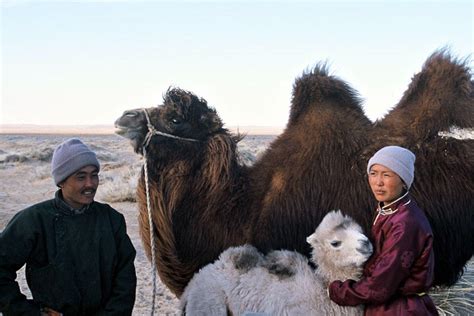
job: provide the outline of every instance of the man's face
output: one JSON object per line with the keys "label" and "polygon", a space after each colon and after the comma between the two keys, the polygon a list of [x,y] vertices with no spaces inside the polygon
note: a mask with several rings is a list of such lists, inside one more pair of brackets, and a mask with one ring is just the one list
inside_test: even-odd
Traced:
{"label": "man's face", "polygon": [[82,168],[71,175],[64,181],[60,185],[62,192],[63,197],[65,202],[73,208],[78,209],[93,202],[96,191],[99,183],[98,170],[95,166],[90,165]]}

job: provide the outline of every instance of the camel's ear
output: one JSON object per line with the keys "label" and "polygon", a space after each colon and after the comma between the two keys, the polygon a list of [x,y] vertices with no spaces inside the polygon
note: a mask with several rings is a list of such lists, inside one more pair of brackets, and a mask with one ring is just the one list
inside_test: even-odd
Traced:
{"label": "camel's ear", "polygon": [[206,113],[201,115],[200,120],[201,123],[206,126],[206,127],[211,133],[219,130],[223,128],[223,124],[220,118],[214,109],[209,109]]}
{"label": "camel's ear", "polygon": [[314,233],[309,236],[308,236],[306,240],[310,245],[314,247],[318,242],[317,238],[315,233]]}
{"label": "camel's ear", "polygon": [[345,218],[346,217],[342,214],[341,210],[333,210],[328,212],[322,220],[318,227],[318,229],[329,228],[329,227],[333,228],[339,225],[344,222]]}

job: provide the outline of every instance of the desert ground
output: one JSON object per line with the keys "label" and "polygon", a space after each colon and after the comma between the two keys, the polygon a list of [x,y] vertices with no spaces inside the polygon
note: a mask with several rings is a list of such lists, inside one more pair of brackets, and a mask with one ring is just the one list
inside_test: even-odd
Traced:
{"label": "desert ground", "polygon": [[[150,314],[152,297],[152,273],[151,266],[145,255],[139,236],[137,217],[137,206],[135,202],[135,191],[139,172],[143,163],[142,158],[134,153],[126,140],[106,131],[97,136],[86,130],[78,130],[73,134],[45,134],[40,131],[33,134],[8,133],[5,129],[0,134],[0,231],[4,229],[8,222],[18,211],[38,202],[52,198],[56,189],[50,174],[50,162],[54,148],[61,142],[73,136],[80,138],[96,152],[101,163],[100,184],[95,200],[107,203],[125,215],[128,233],[137,251],[135,263],[138,278],[137,295],[133,315]],[[474,261],[470,260],[463,277],[456,286],[448,289],[438,288],[430,293],[437,305],[441,315],[463,315],[474,314]],[[268,135],[255,136],[248,134],[238,146],[244,163],[252,164],[276,136]],[[179,315],[178,301],[158,279],[155,310],[157,315]],[[24,294],[31,297],[25,281],[24,272],[20,270],[17,279]],[[458,138],[466,135],[458,132]],[[472,138],[472,133],[466,137]]]}

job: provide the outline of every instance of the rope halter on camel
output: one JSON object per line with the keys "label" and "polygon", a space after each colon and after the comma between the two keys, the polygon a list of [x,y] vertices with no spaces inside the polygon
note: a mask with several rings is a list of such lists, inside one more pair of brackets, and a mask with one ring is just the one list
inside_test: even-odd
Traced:
{"label": "rope halter on camel", "polygon": [[197,142],[199,142],[199,140],[190,138],[186,138],[166,133],[159,131],[152,125],[147,109],[143,108],[144,113],[147,121],[147,125],[148,131],[145,137],[143,144],[143,149],[148,146],[151,140],[151,139],[154,135],[158,135],[167,137],[179,140]]}
{"label": "rope halter on camel", "polygon": [[146,195],[147,208],[151,249],[152,280],[153,284],[152,299],[151,315],[154,315],[155,311],[156,283],[156,267],[155,244],[155,240],[151,208],[148,173],[146,148],[147,148],[151,140],[154,135],[159,135],[171,138],[180,140],[198,142],[199,140],[188,138],[179,137],[174,135],[158,131],[151,123],[147,109],[143,109],[147,122],[148,131],[145,137],[144,141],[142,145],[142,152],[145,159],[144,164],[144,172]]}

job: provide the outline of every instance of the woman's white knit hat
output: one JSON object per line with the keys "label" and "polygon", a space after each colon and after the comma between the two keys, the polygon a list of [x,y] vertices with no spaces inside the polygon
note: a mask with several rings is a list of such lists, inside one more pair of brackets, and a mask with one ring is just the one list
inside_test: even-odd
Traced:
{"label": "woman's white knit hat", "polygon": [[409,190],[413,182],[414,176],[414,171],[415,155],[409,150],[405,148],[397,146],[386,146],[381,149],[374,154],[369,160],[367,168],[367,173],[369,173],[371,167],[375,164],[379,164],[384,166],[390,169],[398,175],[401,176],[400,177],[406,185]]}
{"label": "woman's white knit hat", "polygon": [[100,165],[95,153],[88,148],[82,141],[76,138],[71,138],[59,145],[55,150],[53,154],[51,166],[53,178],[56,185],[57,185],[63,181],[72,174],[82,168],[89,165],[96,166],[99,171]]}

